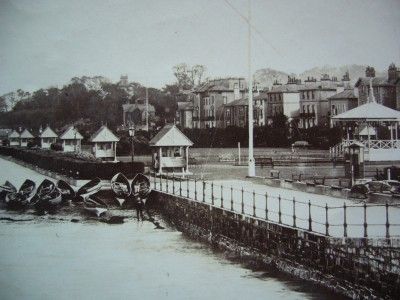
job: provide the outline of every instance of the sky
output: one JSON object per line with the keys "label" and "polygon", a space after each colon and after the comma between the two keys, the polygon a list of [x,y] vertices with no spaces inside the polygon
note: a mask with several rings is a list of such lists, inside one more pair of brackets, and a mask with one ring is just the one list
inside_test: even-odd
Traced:
{"label": "sky", "polygon": [[[160,88],[174,82],[173,66],[180,63],[206,65],[208,77],[237,76],[248,76],[247,53],[247,22],[242,18],[248,14],[248,0],[84,0],[0,0],[0,95],[19,88],[29,91],[52,86],[62,86],[73,77],[102,75],[116,82],[122,74],[127,74],[130,81],[140,82],[144,85]],[[279,0],[252,0],[252,69],[271,68],[287,72],[299,73],[316,66],[354,64],[371,65],[383,72],[392,61],[400,66],[400,0],[371,1],[367,0],[301,0],[297,1]]]}

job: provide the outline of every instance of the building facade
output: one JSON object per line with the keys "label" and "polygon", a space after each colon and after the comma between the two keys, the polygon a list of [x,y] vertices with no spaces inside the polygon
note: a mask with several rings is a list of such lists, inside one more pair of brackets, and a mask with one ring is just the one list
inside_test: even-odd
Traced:
{"label": "building facade", "polygon": [[[123,112],[123,125],[127,128],[130,124],[134,124],[136,129],[141,130],[146,130],[148,125],[150,127],[153,125],[151,121],[155,119],[155,110],[154,106],[150,104],[146,105],[146,100],[143,98],[139,98],[133,103],[122,104]],[[146,124],[146,112],[148,115],[148,124]]]}
{"label": "building facade", "polygon": [[187,128],[207,128],[220,127],[224,126],[224,111],[223,106],[232,102],[240,99],[246,95],[247,83],[245,79],[240,77],[230,77],[228,78],[214,79],[200,85],[192,91],[193,95],[189,100],[190,104],[178,104],[178,110],[177,114],[181,126]]}
{"label": "building facade", "polygon": [[400,95],[398,95],[399,88],[400,70],[393,64],[391,64],[388,69],[388,76],[381,76],[377,77],[375,73],[375,69],[372,67],[367,67],[366,70],[365,77],[359,78],[355,85],[358,91],[359,102],[358,105],[361,105],[369,102],[371,92],[370,87],[372,84],[373,95],[372,95],[377,103],[381,104],[390,108],[400,110]]}

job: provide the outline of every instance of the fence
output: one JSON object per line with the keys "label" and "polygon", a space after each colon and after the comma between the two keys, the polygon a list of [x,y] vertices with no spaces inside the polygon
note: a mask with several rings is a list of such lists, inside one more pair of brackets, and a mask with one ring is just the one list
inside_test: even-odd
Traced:
{"label": "fence", "polygon": [[[163,176],[152,176],[152,185],[155,190],[165,193],[187,198],[193,201],[203,202],[223,209],[242,214],[242,215],[312,232],[334,237],[343,237],[384,238],[388,239],[400,237],[400,224],[391,222],[391,220],[400,220],[400,204],[382,204],[354,204],[348,200],[337,206],[340,200],[336,200],[336,204],[328,203],[321,204],[311,200],[303,201],[294,197],[290,199],[267,192],[263,193],[258,190],[249,191],[244,189],[211,182],[186,179],[168,174]],[[323,200],[325,196],[320,196]]]}

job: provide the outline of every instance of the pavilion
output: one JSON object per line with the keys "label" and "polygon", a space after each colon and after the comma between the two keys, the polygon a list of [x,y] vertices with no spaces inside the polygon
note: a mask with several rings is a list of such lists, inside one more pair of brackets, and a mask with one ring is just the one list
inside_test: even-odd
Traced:
{"label": "pavilion", "polygon": [[33,140],[34,138],[34,137],[28,129],[24,129],[20,136],[20,146],[23,147],[27,147],[29,142]]}
{"label": "pavilion", "polygon": [[116,145],[119,139],[106,125],[103,125],[91,136],[90,140],[93,144],[92,152],[96,158],[100,158],[103,160],[109,160],[113,158],[117,162],[116,155]]}
{"label": "pavilion", "polygon": [[8,138],[9,140],[9,145],[12,146],[20,146],[20,133],[19,135],[18,131],[14,130],[9,134]]}
{"label": "pavilion", "polygon": [[[344,148],[348,147],[356,142],[362,144],[364,148],[364,157],[365,161],[400,161],[400,142],[398,133],[398,129],[400,122],[400,111],[398,111],[372,101],[364,104],[338,115],[331,117],[332,124],[338,123],[346,126],[347,134],[346,138],[338,145],[331,149],[335,156],[342,155]],[[378,129],[381,126],[389,129],[390,135],[390,139],[382,138]],[[352,139],[349,131],[353,132]],[[358,139],[354,138],[358,135]]]}
{"label": "pavilion", "polygon": [[167,172],[185,175],[191,174],[188,169],[189,161],[189,147],[194,144],[174,125],[166,125],[153,137],[149,143],[153,150],[152,153],[152,163],[153,169],[157,171],[158,174],[162,174]]}
{"label": "pavilion", "polygon": [[66,152],[71,152],[80,151],[81,149],[81,141],[83,137],[74,126],[69,126],[66,130],[60,137],[61,143],[62,141],[63,151]]}
{"label": "pavilion", "polygon": [[58,135],[48,126],[40,133],[41,147],[43,149],[48,149],[52,146],[50,145],[57,142]]}

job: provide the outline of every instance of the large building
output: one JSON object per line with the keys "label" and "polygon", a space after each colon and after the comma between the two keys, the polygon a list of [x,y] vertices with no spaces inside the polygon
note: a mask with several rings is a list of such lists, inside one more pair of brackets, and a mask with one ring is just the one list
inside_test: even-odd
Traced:
{"label": "large building", "polygon": [[[217,127],[237,126],[238,127],[248,127],[248,97],[244,97],[240,99],[235,100],[230,103],[224,105],[222,111],[223,123]],[[254,126],[264,126],[266,123],[266,115],[265,110],[267,97],[268,97],[266,92],[256,92],[253,98],[253,116]]]}
{"label": "large building", "polygon": [[344,90],[344,87],[348,86],[348,81],[345,75],[340,83],[335,76],[331,78],[325,73],[318,82],[315,78],[309,78],[304,81],[303,87],[299,89],[300,95],[300,117],[299,128],[308,128],[316,126],[327,126],[329,122],[330,107],[328,98]]}
{"label": "large building", "polygon": [[390,108],[400,110],[400,86],[399,88],[400,80],[400,70],[392,63],[388,69],[388,76],[381,76],[377,77],[375,73],[375,69],[372,67],[367,67],[366,70],[365,77],[359,78],[355,85],[358,90],[359,101],[358,106],[369,102],[370,89],[370,85],[372,85],[373,95],[377,103],[381,104]]}
{"label": "large building", "polygon": [[[126,128],[131,124],[135,125],[136,129],[141,130],[147,130],[147,125],[151,126],[151,120],[154,120],[155,116],[155,110],[154,106],[149,104],[147,106],[144,98],[138,98],[133,104],[129,103],[122,105],[123,111],[123,124]],[[146,124],[146,112],[148,115],[149,124]]]}
{"label": "large building", "polygon": [[300,90],[305,86],[301,84],[301,80],[288,76],[288,80],[286,84],[281,84],[275,81],[271,89],[267,94],[268,95],[267,100],[265,103],[266,119],[266,124],[270,124],[273,122],[274,118],[280,115],[285,115],[289,121],[299,116],[300,98]]}
{"label": "large building", "polygon": [[247,88],[247,83],[245,79],[240,77],[231,77],[227,78],[215,79],[202,84],[194,89],[192,92],[193,96],[189,97],[189,102],[192,104],[187,104],[178,103],[178,110],[177,115],[179,119],[178,121],[182,127],[197,128],[210,128],[223,126],[223,105],[228,104],[245,96]]}

